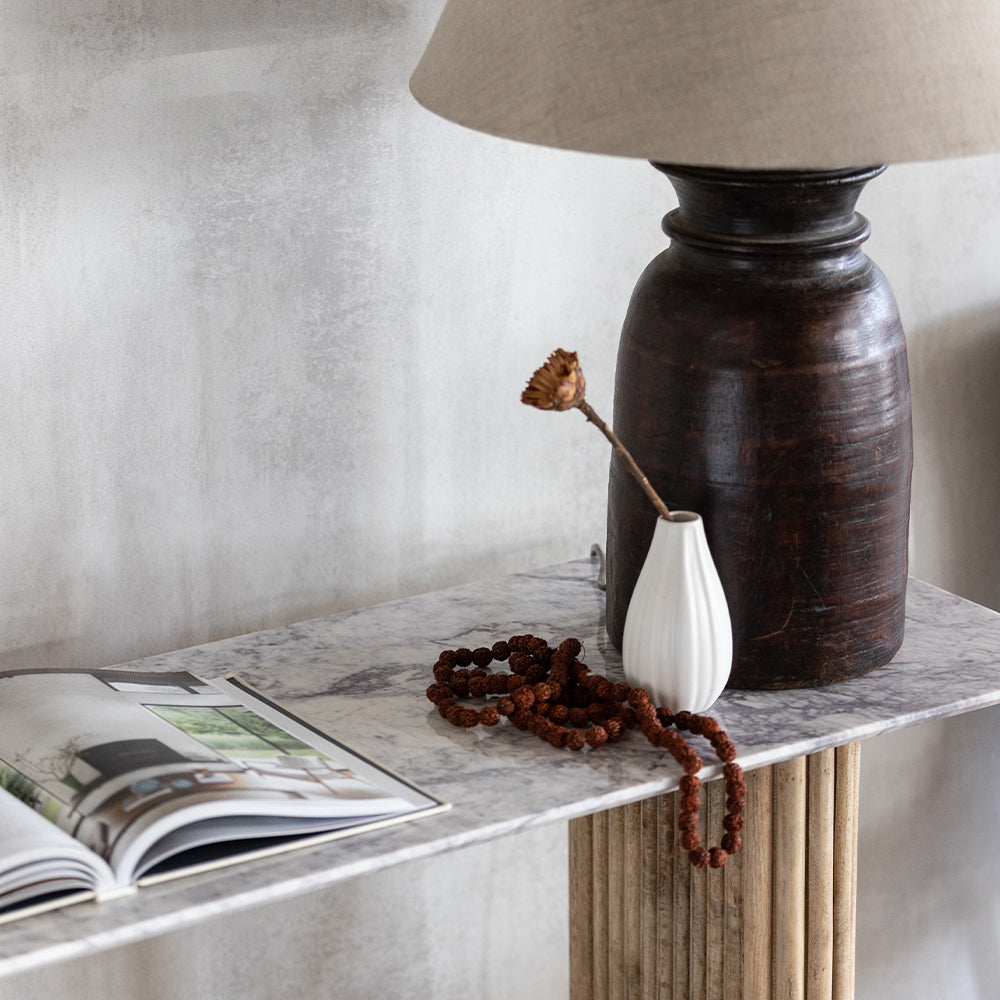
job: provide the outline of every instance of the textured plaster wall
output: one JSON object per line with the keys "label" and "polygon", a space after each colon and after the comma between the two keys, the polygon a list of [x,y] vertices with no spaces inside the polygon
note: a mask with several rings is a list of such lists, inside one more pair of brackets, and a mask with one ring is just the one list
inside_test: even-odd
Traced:
{"label": "textured plaster wall", "polygon": [[[4,132],[1,259],[8,349],[2,396],[4,491],[3,663],[100,663],[574,555],[601,534],[605,449],[595,436],[526,411],[516,403],[522,383],[550,346],[567,341],[592,360],[597,398],[609,398],[615,333],[643,249],[631,247],[632,221],[607,203],[605,192],[652,184],[641,167],[592,160],[568,171],[547,153],[482,139],[435,120],[409,98],[405,82],[437,15],[436,4],[297,3],[71,3],[15,5],[2,45]],[[604,258],[615,263],[607,286],[592,279]]]}
{"label": "textured plaster wall", "polygon": [[[668,184],[645,164],[523,147],[467,132],[419,109],[405,84],[439,13],[440,0],[155,0],[11,0],[0,7],[0,278],[4,301],[0,390],[0,666],[99,665],[489,575],[584,555],[603,534],[608,448],[576,415],[546,417],[517,404],[525,377],[557,345],[582,352],[593,404],[608,417],[618,328],[636,275],[663,243],[658,218],[672,205]],[[1000,352],[1000,158],[960,163],[895,167],[862,197],[876,231],[870,249],[895,285],[910,338],[917,442],[912,570],[987,605],[1000,606],[998,429]],[[858,997],[922,996],[921,982],[959,970],[952,998],[985,998],[997,974],[997,912],[985,893],[955,891],[970,883],[974,860],[997,867],[974,838],[992,795],[986,766],[998,748],[991,712],[867,746]],[[527,927],[564,983],[564,934],[541,933],[564,919],[564,837],[554,829],[531,843],[549,862],[534,871],[515,845],[497,845],[461,863],[382,876],[385,935],[397,942],[423,942],[428,921],[454,904],[466,862],[477,872],[482,914],[498,946]],[[281,914],[286,934],[314,942],[326,971],[303,973],[303,997],[347,958],[321,942],[355,907],[346,888],[326,928],[311,908]],[[89,995],[116,996],[156,950],[154,945],[87,966]],[[413,952],[358,940],[353,958],[391,981]],[[474,973],[479,954],[429,938],[432,959]],[[505,995],[554,997],[553,982],[529,966]],[[504,892],[519,872],[536,880],[537,897],[504,907]],[[419,908],[413,883],[439,886]],[[252,921],[226,932],[254,939]],[[424,995],[467,995],[444,984]]]}
{"label": "textured plaster wall", "polygon": [[[1000,157],[987,157],[939,164],[895,166],[867,193],[861,206],[875,225],[869,251],[893,282],[908,337],[914,414],[915,452],[911,532],[911,573],[1000,611],[1000,391],[1000,257]],[[858,1000],[898,1000],[936,996],[983,1000],[996,996],[1000,973],[1000,900],[992,889],[1000,877],[1000,866],[989,833],[1000,821],[994,762],[1000,750],[997,708],[873,740],[864,747],[858,928]]]}

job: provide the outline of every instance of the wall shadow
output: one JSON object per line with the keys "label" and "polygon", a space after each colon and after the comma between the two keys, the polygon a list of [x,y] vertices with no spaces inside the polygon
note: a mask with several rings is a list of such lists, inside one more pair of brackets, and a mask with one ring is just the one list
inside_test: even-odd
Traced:
{"label": "wall shadow", "polygon": [[1000,610],[1000,353],[1000,301],[991,307],[950,316],[947,320],[908,333],[914,420],[915,457],[911,522],[911,573],[978,603]]}

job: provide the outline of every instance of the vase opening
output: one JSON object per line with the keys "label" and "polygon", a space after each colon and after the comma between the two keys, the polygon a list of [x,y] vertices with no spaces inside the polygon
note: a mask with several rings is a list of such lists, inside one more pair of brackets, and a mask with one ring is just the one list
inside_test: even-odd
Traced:
{"label": "vase opening", "polygon": [[700,519],[700,515],[694,512],[688,511],[672,511],[669,519],[674,522],[692,522]]}

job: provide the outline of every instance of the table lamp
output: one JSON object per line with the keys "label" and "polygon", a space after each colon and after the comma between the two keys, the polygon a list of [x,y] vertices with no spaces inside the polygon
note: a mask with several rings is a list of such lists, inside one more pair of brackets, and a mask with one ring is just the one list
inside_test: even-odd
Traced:
{"label": "table lamp", "polygon": [[[410,84],[424,106],[457,123],[498,136],[561,148],[648,159],[670,179],[680,206],[663,220],[670,243],[641,276],[623,325],[615,382],[614,429],[669,507],[700,512],[730,607],[735,636],[731,687],[776,688],[817,685],[862,674],[891,660],[903,636],[912,441],[905,344],[895,301],[883,275],[860,248],[870,229],[853,207],[864,184],[891,162],[977,155],[1000,150],[1000,4],[986,0],[529,0],[449,0]],[[609,486],[607,553],[607,628],[619,646],[628,603],[657,519],[637,486],[613,461]]]}

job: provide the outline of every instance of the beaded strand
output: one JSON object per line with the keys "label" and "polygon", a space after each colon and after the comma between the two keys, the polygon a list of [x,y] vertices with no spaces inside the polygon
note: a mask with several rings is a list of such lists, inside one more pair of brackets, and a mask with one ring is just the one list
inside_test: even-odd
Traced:
{"label": "beaded strand", "polygon": [[[578,659],[583,647],[577,638],[567,638],[554,651],[543,639],[521,634],[487,648],[443,650],[433,668],[435,682],[425,692],[445,720],[458,727],[495,726],[503,716],[520,729],[530,731],[554,747],[581,750],[586,745],[594,749],[618,740],[629,728],[638,728],[652,745],[667,750],[685,772],[680,782],[681,808],[678,821],[682,844],[693,866],[719,868],[740,849],[746,787],[733,743],[714,718],[683,711],[673,714],[666,708],[653,706],[647,691],[597,675]],[[701,759],[680,731],[705,738],[722,764],[727,797],[721,845],[708,849],[702,846],[698,830]],[[498,694],[497,701],[478,710],[460,705],[458,699],[487,697]],[[486,668],[494,661],[508,661],[509,672],[492,672]]]}

